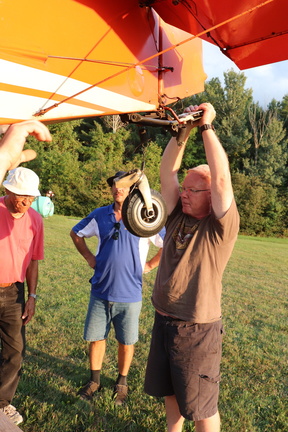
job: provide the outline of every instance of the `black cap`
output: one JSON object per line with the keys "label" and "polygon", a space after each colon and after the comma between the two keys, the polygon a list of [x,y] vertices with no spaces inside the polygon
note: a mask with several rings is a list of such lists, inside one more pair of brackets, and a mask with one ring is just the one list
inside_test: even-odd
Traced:
{"label": "black cap", "polygon": [[116,178],[121,176],[127,172],[123,171],[119,171],[117,172],[116,172],[114,176],[108,178],[107,181],[108,184],[111,188],[113,185],[113,180]]}

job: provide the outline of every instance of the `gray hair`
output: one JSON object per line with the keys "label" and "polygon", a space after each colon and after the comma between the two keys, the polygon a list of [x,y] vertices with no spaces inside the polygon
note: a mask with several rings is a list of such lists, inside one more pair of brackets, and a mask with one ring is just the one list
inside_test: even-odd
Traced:
{"label": "gray hair", "polygon": [[211,183],[211,174],[210,169],[208,164],[202,164],[193,168],[189,169],[187,175],[188,175],[192,172],[196,172],[202,179],[210,183]]}

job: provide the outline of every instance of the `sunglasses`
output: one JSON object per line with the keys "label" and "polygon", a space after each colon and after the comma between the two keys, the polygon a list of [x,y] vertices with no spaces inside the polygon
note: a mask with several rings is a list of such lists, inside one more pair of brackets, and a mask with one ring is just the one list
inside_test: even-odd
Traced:
{"label": "sunglasses", "polygon": [[112,236],[112,237],[114,240],[118,240],[119,238],[120,222],[116,222],[115,224],[114,222],[114,226],[115,230]]}

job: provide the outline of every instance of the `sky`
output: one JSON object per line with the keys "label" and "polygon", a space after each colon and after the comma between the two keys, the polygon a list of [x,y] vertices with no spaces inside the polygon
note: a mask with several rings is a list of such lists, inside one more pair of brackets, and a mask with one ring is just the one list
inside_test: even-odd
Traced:
{"label": "sky", "polygon": [[224,82],[224,78],[223,73],[232,69],[236,72],[243,72],[247,78],[245,88],[252,88],[253,92],[253,101],[258,102],[264,109],[270,103],[273,98],[281,102],[284,95],[288,94],[288,61],[284,61],[244,70],[242,71],[215,46],[210,43],[203,42],[203,59],[204,71],[208,76],[207,80],[211,80],[210,79],[218,76],[223,86]]}

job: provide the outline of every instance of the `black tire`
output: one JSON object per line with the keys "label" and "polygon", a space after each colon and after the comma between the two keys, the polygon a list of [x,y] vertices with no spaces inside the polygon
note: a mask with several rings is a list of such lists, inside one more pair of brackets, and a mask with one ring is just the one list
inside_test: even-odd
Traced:
{"label": "black tire", "polygon": [[135,189],[124,201],[122,209],[122,219],[125,226],[129,232],[138,237],[149,237],[154,235],[160,231],[164,227],[167,217],[167,211],[165,202],[160,193],[151,189],[151,193],[153,209],[155,214],[153,218],[149,219],[146,214],[146,207],[142,195],[138,189]]}

